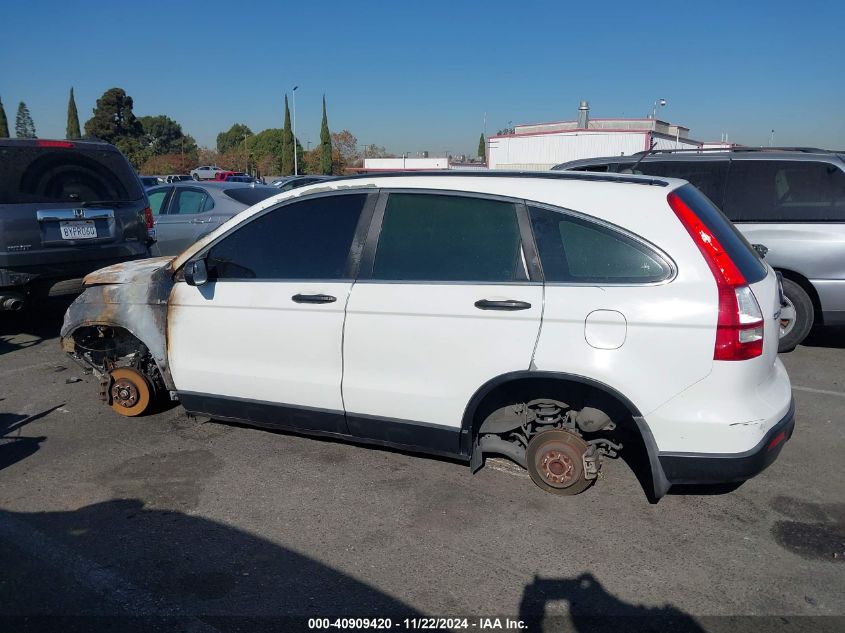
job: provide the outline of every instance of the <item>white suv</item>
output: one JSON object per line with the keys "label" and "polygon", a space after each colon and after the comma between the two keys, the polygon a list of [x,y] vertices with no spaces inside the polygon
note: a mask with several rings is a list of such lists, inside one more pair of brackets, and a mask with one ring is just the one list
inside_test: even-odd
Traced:
{"label": "white suv", "polygon": [[190,175],[192,179],[197,181],[202,180],[213,180],[217,172],[223,171],[219,166],[200,166],[190,171]]}
{"label": "white suv", "polygon": [[526,468],[537,485],[557,494],[576,494],[595,482],[603,458],[643,443],[657,499],[673,484],[745,481],[771,463],[792,433],[794,410],[789,379],[778,357],[779,279],[718,210],[699,191],[682,180],[569,173],[454,173],[350,177],[312,185],[275,196],[238,215],[178,256],[103,269],[86,278],[87,290],[68,310],[62,331],[64,350],[93,369],[101,380],[101,395],[119,414],[138,415],[149,409],[157,392],[179,399],[189,413],[460,458],[479,468],[485,454],[505,455]]}

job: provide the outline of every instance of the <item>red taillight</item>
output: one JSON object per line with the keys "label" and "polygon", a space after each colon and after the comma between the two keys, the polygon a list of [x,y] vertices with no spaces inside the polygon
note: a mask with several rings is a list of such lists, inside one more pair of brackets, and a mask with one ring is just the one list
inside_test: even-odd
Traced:
{"label": "red taillight", "polygon": [[75,144],[69,141],[51,140],[37,140],[35,144],[39,147],[50,147],[73,148]]}
{"label": "red taillight", "polygon": [[150,207],[146,207],[143,211],[144,219],[146,227],[149,230],[154,228],[154,220],[152,210]]}
{"label": "red taillight", "polygon": [[717,284],[719,305],[714,360],[736,361],[754,358],[762,355],[764,324],[759,306],[742,273],[713,234],[694,212],[674,191],[667,196],[669,204],[698,247],[709,267]]}

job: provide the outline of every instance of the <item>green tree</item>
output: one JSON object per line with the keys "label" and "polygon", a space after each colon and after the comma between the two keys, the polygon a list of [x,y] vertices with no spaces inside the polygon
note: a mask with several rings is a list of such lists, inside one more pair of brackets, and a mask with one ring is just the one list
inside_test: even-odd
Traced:
{"label": "green tree", "polygon": [[166,155],[185,155],[195,159],[197,154],[197,146],[195,140],[189,135],[185,135],[179,123],[164,115],[138,117],[143,130],[142,144],[148,153],[150,157]]}
{"label": "green tree", "polygon": [[249,127],[243,124],[237,123],[232,125],[228,131],[217,134],[217,150],[219,154],[223,154],[235,149],[241,144],[243,144],[245,138],[253,135]]}
{"label": "green tree", "polygon": [[478,147],[478,157],[483,160],[486,160],[486,146],[484,134],[482,133],[480,136]]}
{"label": "green tree", "polygon": [[325,95],[323,95],[322,104],[323,110],[320,137],[320,174],[330,175],[332,172],[332,147],[331,138],[327,122]]}
{"label": "green tree", "polygon": [[37,138],[34,123],[28,108],[25,103],[21,101],[19,104],[16,117],[16,138]]}
{"label": "green tree", "polygon": [[80,139],[81,137],[80,122],[79,121],[77,107],[75,101],[74,90],[71,86],[67,114],[66,139]]}
{"label": "green tree", "polygon": [[287,95],[284,96],[285,107],[284,124],[282,140],[281,157],[279,165],[281,175],[286,175],[293,174],[294,170],[294,139],[291,124],[291,116],[289,108]]}
{"label": "green tree", "polygon": [[106,91],[97,101],[92,116],[84,125],[86,137],[93,137],[117,145],[122,141],[124,145],[133,145],[130,141],[135,140],[140,144],[140,140],[143,135],[143,127],[133,113],[133,100],[123,89],[115,87]]}
{"label": "green tree", "polygon": [[10,134],[8,125],[8,121],[6,115],[4,107],[2,103],[2,99],[0,99],[0,138],[9,138]]}

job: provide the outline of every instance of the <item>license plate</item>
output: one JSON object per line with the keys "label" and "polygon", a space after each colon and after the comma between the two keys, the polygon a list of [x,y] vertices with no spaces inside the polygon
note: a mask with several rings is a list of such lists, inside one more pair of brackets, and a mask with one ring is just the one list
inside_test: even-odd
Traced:
{"label": "license plate", "polygon": [[92,219],[88,221],[66,222],[60,222],[60,230],[62,239],[68,240],[89,239],[97,237],[97,233],[95,223]]}

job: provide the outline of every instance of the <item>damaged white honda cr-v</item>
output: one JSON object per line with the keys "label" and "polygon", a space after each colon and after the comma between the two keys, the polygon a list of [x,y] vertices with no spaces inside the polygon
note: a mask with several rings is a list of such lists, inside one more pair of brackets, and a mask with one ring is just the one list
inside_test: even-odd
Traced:
{"label": "damaged white honda cr-v", "polygon": [[527,468],[534,482],[551,493],[577,494],[595,482],[602,460],[634,446],[645,446],[656,498],[677,483],[742,482],[771,464],[792,432],[794,411],[789,380],[778,356],[779,279],[701,192],[681,180],[571,173],[526,174],[454,173],[355,177],[317,184],[274,197],[240,214],[177,257],[123,264],[88,275],[86,290],[68,310],[62,332],[63,349],[99,376],[101,398],[122,416],[144,414],[159,395],[179,400],[187,411],[211,417],[456,457],[480,468],[485,454],[502,454]]}

